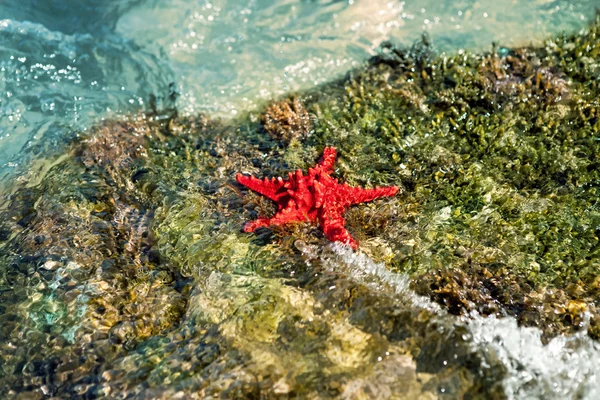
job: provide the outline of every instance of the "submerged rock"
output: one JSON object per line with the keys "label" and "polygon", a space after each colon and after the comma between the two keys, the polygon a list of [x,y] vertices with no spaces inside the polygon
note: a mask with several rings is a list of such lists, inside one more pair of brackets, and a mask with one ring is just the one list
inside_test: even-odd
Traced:
{"label": "submerged rock", "polygon": [[[503,398],[515,393],[506,389],[502,378],[513,375],[501,357],[473,345],[469,322],[472,314],[516,317],[520,324],[540,328],[547,342],[557,335],[584,334],[597,341],[599,334],[598,184],[600,177],[598,58],[600,24],[599,20],[583,33],[546,42],[543,47],[514,49],[502,53],[437,55],[426,41],[406,50],[390,49],[344,79],[267,107],[262,117],[250,116],[226,123],[202,117],[140,115],[103,124],[59,154],[43,154],[18,178],[5,186],[0,219],[0,395],[9,398],[24,396],[139,398],[275,397],[344,398]],[[274,214],[273,204],[234,182],[237,172],[273,177],[313,165],[326,145],[338,147],[337,177],[353,186],[402,186],[399,196],[347,211],[347,229],[362,243],[358,253],[330,244],[313,225],[297,224],[243,233],[244,221]]]}

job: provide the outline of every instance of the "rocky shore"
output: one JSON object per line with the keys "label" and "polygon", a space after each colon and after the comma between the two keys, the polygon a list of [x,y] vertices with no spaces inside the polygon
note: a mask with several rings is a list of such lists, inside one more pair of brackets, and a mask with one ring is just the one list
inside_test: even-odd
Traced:
{"label": "rocky shore", "polygon": [[[63,152],[46,152],[34,157],[22,174],[5,184],[0,211],[0,391],[1,398],[281,398],[505,398],[506,366],[492,354],[473,347],[467,324],[472,315],[516,318],[520,325],[540,328],[544,340],[583,332],[593,341],[600,339],[600,101],[600,22],[598,18],[586,31],[547,40],[543,46],[510,49],[496,46],[487,54],[438,54],[426,37],[407,50],[387,45],[363,68],[349,72],[345,78],[265,105],[263,110],[228,122],[204,116],[180,117],[175,110],[153,111],[107,122],[74,139]],[[245,172],[258,176],[285,176],[290,171],[312,167],[326,146],[337,147],[336,178],[355,187],[400,186],[399,195],[349,209],[346,227],[360,243],[358,252],[330,243],[315,225],[299,224],[244,233],[244,222],[275,213],[273,202],[235,183],[236,173]]]}

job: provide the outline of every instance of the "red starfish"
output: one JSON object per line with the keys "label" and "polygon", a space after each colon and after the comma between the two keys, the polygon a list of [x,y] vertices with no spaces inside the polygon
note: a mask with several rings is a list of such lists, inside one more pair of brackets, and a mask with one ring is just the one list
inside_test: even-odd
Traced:
{"label": "red starfish", "polygon": [[289,178],[285,180],[280,177],[262,180],[248,175],[237,174],[236,178],[239,183],[271,199],[277,203],[278,207],[277,213],[271,218],[261,217],[245,224],[244,231],[251,232],[260,227],[267,227],[273,225],[283,225],[289,222],[298,222],[303,221],[318,222],[327,238],[332,241],[339,241],[356,249],[358,244],[345,228],[344,212],[350,205],[371,201],[380,197],[393,196],[398,192],[398,186],[379,187],[372,189],[365,189],[358,187],[351,187],[344,183],[340,185],[336,179],[331,177],[336,156],[336,149],[332,147],[325,147],[321,161],[314,167],[308,170],[308,175],[304,176],[301,170],[289,174]]}

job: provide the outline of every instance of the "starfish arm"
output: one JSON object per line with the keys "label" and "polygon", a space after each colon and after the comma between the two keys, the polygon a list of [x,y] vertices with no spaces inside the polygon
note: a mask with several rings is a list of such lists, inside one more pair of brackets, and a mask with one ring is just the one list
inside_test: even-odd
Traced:
{"label": "starfish arm", "polygon": [[325,186],[319,182],[317,181],[313,181],[314,193],[314,207],[318,209],[321,208],[324,202],[325,198]]}
{"label": "starfish arm", "polygon": [[282,226],[289,223],[296,223],[303,222],[307,221],[307,217],[301,213],[296,211],[292,211],[288,213],[275,215],[271,220],[270,223],[271,226],[275,225],[276,226]]}
{"label": "starfish arm", "polygon": [[322,158],[321,159],[318,164],[326,172],[333,172],[333,169],[337,153],[335,148],[333,147],[326,147],[323,152]]}
{"label": "starfish arm", "polygon": [[338,241],[350,246],[354,249],[358,249],[358,243],[349,233],[344,226],[345,220],[341,217],[333,219],[325,218],[321,219],[320,224],[325,235],[330,241]]}
{"label": "starfish arm", "polygon": [[369,202],[378,198],[383,197],[389,197],[393,196],[397,194],[399,189],[395,186],[385,187],[378,187],[371,189],[365,189],[358,187],[351,187],[347,186],[345,190],[347,194],[347,198],[350,200],[350,204],[356,204],[365,202]]}
{"label": "starfish arm", "polygon": [[260,217],[253,221],[247,223],[244,227],[244,232],[252,232],[258,228],[262,227],[281,226],[288,223],[303,222],[311,219],[311,215],[305,210],[298,208],[296,202],[292,199],[271,218]]}
{"label": "starfish arm", "polygon": [[303,222],[309,220],[309,211],[306,207],[302,207],[302,204],[297,203],[294,199],[290,199],[286,206],[276,213],[276,214],[271,220],[271,225],[283,225],[287,223],[294,222]]}
{"label": "starfish arm", "polygon": [[280,178],[266,178],[262,180],[250,175],[236,174],[236,181],[252,190],[261,194],[275,201],[279,200],[286,192],[279,193],[280,189],[282,189],[284,185],[285,181]]}
{"label": "starfish arm", "polygon": [[271,219],[269,218],[265,218],[261,217],[253,221],[247,222],[244,226],[243,230],[246,232],[252,232],[261,227],[267,227],[271,225]]}

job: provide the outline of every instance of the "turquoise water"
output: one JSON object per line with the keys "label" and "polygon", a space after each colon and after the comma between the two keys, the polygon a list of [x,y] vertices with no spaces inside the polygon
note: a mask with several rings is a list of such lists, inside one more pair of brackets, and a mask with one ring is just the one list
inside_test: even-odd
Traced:
{"label": "turquoise water", "polygon": [[590,20],[600,1],[527,0],[465,1],[261,1],[114,0],[110,1],[6,0],[0,6],[0,166],[8,172],[22,161],[28,147],[38,144],[48,147],[58,146],[68,136],[112,115],[149,108],[154,95],[158,107],[170,107],[173,100],[181,113],[207,112],[227,118],[251,109],[273,97],[330,80],[359,65],[376,52],[381,42],[388,40],[398,44],[411,44],[427,31],[439,50],[488,49],[493,41],[508,45],[526,44],[538,41],[552,33],[576,30]]}

